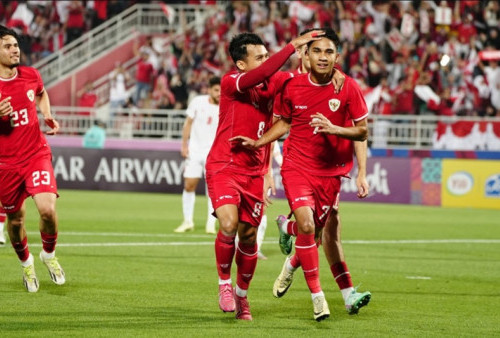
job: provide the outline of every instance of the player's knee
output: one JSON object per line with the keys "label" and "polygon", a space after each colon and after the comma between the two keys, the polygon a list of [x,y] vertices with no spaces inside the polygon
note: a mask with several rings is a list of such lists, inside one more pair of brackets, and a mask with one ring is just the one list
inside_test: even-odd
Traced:
{"label": "player's knee", "polygon": [[45,222],[51,222],[51,223],[55,222],[56,217],[56,213],[55,206],[51,205],[44,205],[46,206],[41,206],[39,209],[40,218]]}
{"label": "player's knee", "polygon": [[237,229],[238,222],[237,219],[233,219],[229,217],[222,219],[219,218],[219,226],[220,228],[223,232],[224,233],[228,235],[232,235],[236,233]]}
{"label": "player's knee", "polygon": [[314,221],[306,220],[308,221],[304,221],[302,224],[298,224],[299,230],[301,233],[306,234],[314,234],[315,232],[315,226]]}
{"label": "player's knee", "polygon": [[19,216],[16,216],[12,217],[8,217],[8,227],[9,227],[15,231],[13,232],[19,232],[19,230],[23,227],[24,223],[24,217]]}

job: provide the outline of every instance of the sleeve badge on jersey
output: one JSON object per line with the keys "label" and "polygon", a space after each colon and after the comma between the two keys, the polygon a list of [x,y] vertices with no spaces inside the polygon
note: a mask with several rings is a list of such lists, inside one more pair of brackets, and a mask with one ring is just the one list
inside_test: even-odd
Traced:
{"label": "sleeve badge on jersey", "polygon": [[27,91],[27,96],[31,102],[33,102],[35,98],[35,95],[33,90],[31,89]]}
{"label": "sleeve badge on jersey", "polygon": [[328,103],[329,103],[329,108],[334,112],[338,110],[340,106],[340,100],[336,99],[330,99]]}

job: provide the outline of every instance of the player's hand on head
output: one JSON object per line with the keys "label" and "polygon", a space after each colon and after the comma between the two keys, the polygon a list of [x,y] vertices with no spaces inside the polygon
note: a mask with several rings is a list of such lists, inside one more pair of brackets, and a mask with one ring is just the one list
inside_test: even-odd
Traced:
{"label": "player's hand on head", "polygon": [[58,131],[60,127],[59,128],[59,123],[52,117],[48,117],[50,118],[44,118],[45,125],[46,124],[52,130],[47,131],[46,134],[51,135],[55,135]]}
{"label": "player's hand on head", "polygon": [[240,136],[236,136],[229,139],[229,143],[230,142],[234,145],[240,145],[248,149],[252,149],[253,150],[258,148],[257,143],[257,141],[245,136],[241,136],[240,134]]}
{"label": "player's hand on head", "polygon": [[13,109],[10,102],[11,98],[10,96],[3,99],[1,99],[1,92],[0,94],[0,116],[5,116],[9,114],[13,111]]}
{"label": "player's hand on head", "polygon": [[309,32],[298,37],[294,39],[290,42],[296,48],[308,43],[308,42],[321,39],[325,34],[326,33],[322,30],[314,30],[310,32]]}

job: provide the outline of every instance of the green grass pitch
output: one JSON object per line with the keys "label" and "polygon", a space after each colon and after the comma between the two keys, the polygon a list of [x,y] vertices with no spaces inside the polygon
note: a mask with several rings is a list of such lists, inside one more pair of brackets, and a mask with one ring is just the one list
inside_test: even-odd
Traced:
{"label": "green grass pitch", "polygon": [[[204,234],[206,197],[197,196],[194,233],[174,234],[173,230],[182,220],[181,195],[115,192],[74,191],[64,190],[58,202],[60,230],[57,254],[67,276],[67,285],[59,286],[52,283],[45,268],[37,257],[41,249],[37,215],[32,201],[27,199],[27,225],[30,248],[35,257],[40,289],[35,295],[27,293],[22,284],[21,269],[10,245],[0,248],[0,335],[4,337],[50,336],[72,336],[95,337],[105,336],[244,337],[388,337],[499,336],[500,270],[500,211],[373,204],[362,202],[341,204],[344,248],[355,286],[362,282],[360,289],[372,291],[372,302],[357,315],[348,316],[321,249],[320,254],[320,270],[322,285],[330,306],[331,317],[319,324],[313,320],[312,305],[302,272],[298,269],[293,286],[281,300],[272,297],[272,285],[285,260],[277,245],[277,230],[273,220],[277,215],[289,211],[285,200],[276,200],[268,211],[269,223],[263,250],[269,260],[259,261],[249,294],[254,322],[235,321],[233,314],[224,314],[217,307],[217,276],[214,258],[213,235]],[[233,264],[233,283],[236,278]]]}

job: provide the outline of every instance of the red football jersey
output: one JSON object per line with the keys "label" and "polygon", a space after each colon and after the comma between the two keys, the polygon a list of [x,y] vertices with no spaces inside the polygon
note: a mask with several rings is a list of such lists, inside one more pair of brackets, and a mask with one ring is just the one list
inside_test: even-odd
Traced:
{"label": "red football jersey", "polygon": [[243,92],[238,91],[238,80],[244,73],[233,72],[225,75],[221,82],[221,92],[219,122],[215,139],[207,160],[206,170],[218,170],[229,164],[237,172],[250,175],[262,175],[267,171],[270,146],[266,146],[256,150],[249,150],[239,145],[232,144],[227,140],[234,136],[242,135],[255,139],[260,138],[269,128],[272,122],[272,110],[274,98],[286,79],[290,78],[291,74],[286,72],[279,72],[275,74],[268,80]]}
{"label": "red football jersey", "polygon": [[0,100],[10,96],[13,111],[10,115],[0,118],[0,166],[20,164],[35,155],[39,155],[51,152],[44,135],[40,130],[36,107],[36,96],[41,94],[44,90],[43,82],[38,71],[32,67],[18,66],[16,75],[9,79],[0,78],[0,90],[1,96]]}
{"label": "red football jersey", "polygon": [[344,87],[337,95],[331,82],[321,85],[312,82],[308,73],[294,77],[287,82],[283,92],[282,105],[282,117],[291,118],[291,130],[284,147],[284,155],[283,170],[299,167],[313,175],[322,176],[331,176],[346,175],[352,169],[353,141],[337,136],[320,133],[314,134],[314,128],[310,127],[311,116],[317,112],[321,113],[335,125],[342,126],[352,126],[354,121],[358,121],[367,117],[368,113],[366,104],[358,84],[351,78],[346,76]]}

